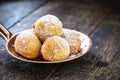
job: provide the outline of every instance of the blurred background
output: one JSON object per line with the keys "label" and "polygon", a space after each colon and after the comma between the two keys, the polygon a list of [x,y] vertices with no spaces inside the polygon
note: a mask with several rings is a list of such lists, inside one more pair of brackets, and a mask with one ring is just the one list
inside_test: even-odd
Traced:
{"label": "blurred background", "polygon": [[[69,11],[67,10],[71,9],[69,7],[71,5],[67,4],[69,2],[70,2],[73,9],[74,6],[74,8],[79,10],[81,14],[82,10],[81,7],[79,7],[81,4],[84,5],[90,5],[94,7],[97,7],[94,5],[102,6],[104,10],[106,8],[111,8],[115,10],[113,11],[119,11],[119,0],[113,0],[115,1],[111,0],[60,0],[62,1],[57,0],[1,0],[0,3],[0,23],[4,24],[7,28],[9,28],[14,25],[19,21],[20,21],[27,16],[31,14],[37,9],[45,5],[47,5],[47,3],[49,3],[54,2],[52,5],[54,5],[54,6],[60,4],[62,5],[58,7],[59,9],[60,7],[59,11],[47,11],[47,13],[57,14],[56,15],[58,16],[59,14],[63,14],[64,17],[65,15],[64,13],[66,13],[66,15],[69,14]],[[76,5],[72,6],[72,2],[78,3]],[[62,11],[61,13],[60,10],[60,9],[64,8],[62,7],[65,7]],[[40,15],[44,13],[45,12],[39,12]],[[66,7],[64,6],[66,5],[68,5],[68,7],[66,6]],[[52,6],[49,6],[50,9]],[[60,18],[62,17],[60,16],[59,16]],[[55,2],[53,1],[57,1]],[[89,7],[91,6],[87,6]]]}

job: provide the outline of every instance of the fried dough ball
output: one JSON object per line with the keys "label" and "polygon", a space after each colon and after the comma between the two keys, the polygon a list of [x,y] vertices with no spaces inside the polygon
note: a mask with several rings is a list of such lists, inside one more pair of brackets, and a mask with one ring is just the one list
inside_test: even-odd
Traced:
{"label": "fried dough ball", "polygon": [[67,58],[68,58],[68,57],[70,53],[70,48],[68,42],[64,39],[60,37],[56,36],[51,37],[47,38],[43,44],[41,49],[42,55],[45,60],[52,61],[56,61],[63,60]]}
{"label": "fried dough ball", "polygon": [[19,52],[17,53],[29,59],[33,59],[39,56],[40,54],[41,44],[39,40],[36,35],[35,35],[33,30],[26,30],[22,32],[16,37],[16,39],[14,45],[16,52]]}
{"label": "fried dough ball", "polygon": [[47,15],[46,15],[37,20],[34,24],[33,27],[34,28],[37,35],[41,41],[43,41],[49,37],[54,36],[61,36],[62,34],[62,24],[60,20],[55,16],[49,14]]}
{"label": "fried dough ball", "polygon": [[67,40],[70,46],[70,50],[71,54],[75,54],[79,52],[81,43],[79,37],[80,35],[73,30],[71,30],[63,29],[63,32],[62,37]]}

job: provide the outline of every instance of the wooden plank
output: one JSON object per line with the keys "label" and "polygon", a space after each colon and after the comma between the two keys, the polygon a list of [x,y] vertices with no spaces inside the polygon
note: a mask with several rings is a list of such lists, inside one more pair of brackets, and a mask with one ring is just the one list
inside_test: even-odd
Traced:
{"label": "wooden plank", "polygon": [[[98,73],[101,74],[96,77],[100,80],[119,80],[120,78],[120,36],[119,38],[120,34],[120,20],[119,22],[120,17],[120,13],[118,10],[117,12],[113,10],[111,14],[107,19],[101,26],[103,26],[99,29],[98,30],[94,35],[93,33],[93,36],[97,36],[98,32],[100,36],[102,36],[102,38],[101,37],[97,39],[96,41],[100,42],[100,41],[97,40],[99,39],[101,38],[102,40],[104,37],[104,42],[101,42],[103,45],[104,47],[103,48],[99,47],[103,50],[101,52],[100,50],[98,54],[100,59],[101,60],[96,61],[96,64],[100,63],[98,62],[100,61],[104,62],[102,63],[107,62],[108,66],[107,65],[104,69],[104,67],[100,69],[101,68],[97,68],[93,70],[94,73]],[[95,43],[95,46],[101,46],[101,44]],[[102,31],[103,29],[104,31],[104,32]],[[102,34],[103,34],[104,34],[103,37]],[[97,51],[99,50],[97,49],[96,49]],[[98,67],[100,66],[98,65],[97,65]]]}
{"label": "wooden plank", "polygon": [[113,60],[110,61],[112,61],[110,65],[109,64],[108,68],[103,71],[99,77],[98,75],[99,80],[120,80],[120,52],[116,52],[118,53],[113,56],[115,57],[111,59]]}
{"label": "wooden plank", "polygon": [[[110,8],[104,8],[103,6],[95,4],[96,3],[90,3],[90,4],[86,2],[82,3],[78,1],[79,2],[71,1],[52,1],[54,2],[50,2],[42,7],[38,9],[18,23],[11,28],[10,29],[11,32],[14,33],[27,29],[30,29],[35,21],[37,19],[42,16],[46,14],[52,14],[58,16],[63,23],[65,28],[69,28],[78,30],[79,31],[83,32],[87,34],[91,33],[92,29],[93,31],[95,27],[96,29],[96,24],[100,24],[103,19],[104,21],[104,19],[110,10]],[[33,80],[48,79],[56,72],[56,70],[63,64],[35,64],[22,62],[11,57],[7,52],[5,48],[5,41],[1,40],[0,41],[0,49],[1,56],[0,63],[1,63],[0,66],[1,71],[0,73],[1,79],[7,79],[11,78],[11,80],[16,79],[20,80],[19,79],[31,80],[35,79]],[[62,67],[64,67],[63,65]],[[61,6],[62,5],[64,6]],[[68,9],[70,10],[67,10]]]}
{"label": "wooden plank", "polygon": [[13,25],[17,22],[24,18],[24,17],[28,15],[37,8],[41,5],[43,5],[45,1],[46,0],[41,0],[43,1],[15,1],[1,2],[0,5],[0,23],[4,24],[7,28],[11,27]]}
{"label": "wooden plank", "polygon": [[[63,23],[64,27],[66,28],[75,29],[84,33],[87,34],[88,34],[90,30],[91,32],[96,26],[96,24],[99,24],[106,16],[106,14],[108,14],[110,9],[107,8],[103,6],[95,4],[96,3],[92,3],[88,4],[87,2],[82,3],[79,1],[70,1],[68,2],[67,0],[65,1],[57,1],[51,2],[43,7],[37,10],[29,16],[23,20],[19,23],[14,26],[14,27],[9,30],[14,33],[21,31],[25,29],[29,29],[31,28],[33,23],[39,18],[44,15],[48,14],[52,14],[58,16]],[[62,5],[64,6],[61,6]],[[27,23],[28,22],[30,23]]]}
{"label": "wooden plank", "polygon": [[54,79],[61,80],[61,79],[64,80],[119,80],[120,78],[120,20],[120,16],[118,12],[117,13],[113,13],[115,11],[112,11],[112,13],[107,18],[104,23],[102,23],[98,29],[91,35],[91,37],[93,41],[93,47],[91,51],[89,53],[82,57],[78,59],[64,64],[64,66],[62,66],[52,78],[54,80]]}

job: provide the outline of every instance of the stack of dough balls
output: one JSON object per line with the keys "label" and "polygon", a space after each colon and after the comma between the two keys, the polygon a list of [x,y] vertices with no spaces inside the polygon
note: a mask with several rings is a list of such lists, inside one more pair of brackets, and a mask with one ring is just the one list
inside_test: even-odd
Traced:
{"label": "stack of dough balls", "polygon": [[[68,32],[66,35],[65,29],[62,29],[62,24],[60,20],[55,16],[51,15],[47,14],[49,15],[46,15],[37,20],[33,25],[33,29],[27,30],[20,33],[16,38],[14,45],[15,49],[18,53],[24,57],[28,58],[29,59],[33,59],[39,57],[39,55],[43,55],[41,56],[45,59],[43,60],[51,61],[55,61],[64,60],[68,58],[71,52],[72,53],[76,53],[79,47],[77,46],[80,46],[80,43],[78,39],[79,36],[75,34],[72,34],[72,33],[68,35]],[[74,43],[74,45],[71,44]],[[75,37],[72,36],[77,36]],[[71,40],[72,38],[72,42]]]}

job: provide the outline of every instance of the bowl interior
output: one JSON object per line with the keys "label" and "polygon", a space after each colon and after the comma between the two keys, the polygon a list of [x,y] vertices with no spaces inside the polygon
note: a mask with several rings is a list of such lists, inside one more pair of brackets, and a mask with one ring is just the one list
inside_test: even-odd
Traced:
{"label": "bowl interior", "polygon": [[41,56],[38,58],[33,60],[32,58],[32,60],[25,58],[18,54],[17,53],[15,50],[14,46],[14,42],[16,38],[16,37],[19,33],[16,34],[11,37],[8,41],[6,45],[7,49],[10,54],[11,55],[16,58],[23,61],[35,63],[57,63],[69,61],[80,57],[87,53],[91,48],[92,46],[92,42],[90,38],[86,35],[80,32],[74,30],[66,29],[62,29],[67,32],[68,31],[73,31],[78,34],[80,35],[79,38],[81,42],[81,43],[80,47],[82,51],[79,53],[70,55],[67,59],[59,61],[55,61],[49,62],[51,61],[45,61]]}

